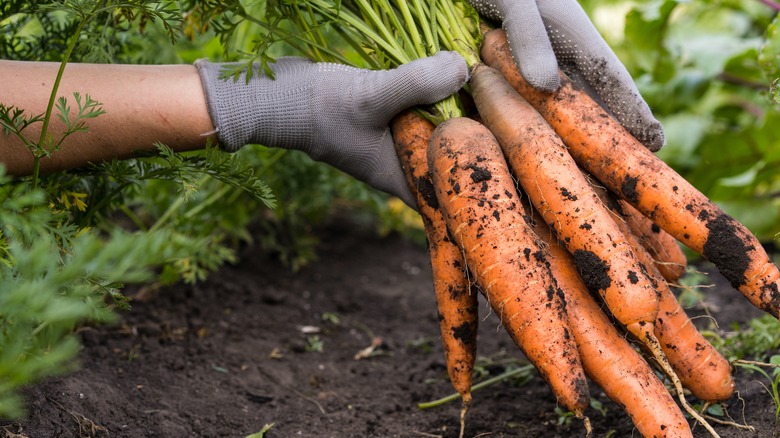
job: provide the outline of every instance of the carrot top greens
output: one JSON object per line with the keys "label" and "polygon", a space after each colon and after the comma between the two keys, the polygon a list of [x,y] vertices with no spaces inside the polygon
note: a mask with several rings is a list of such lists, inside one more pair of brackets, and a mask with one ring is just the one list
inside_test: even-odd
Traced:
{"label": "carrot top greens", "polygon": [[[478,13],[464,0],[309,0],[302,2],[279,0],[267,3],[266,17],[278,17],[263,27],[267,30],[265,46],[269,48],[272,43],[280,43],[289,46],[315,61],[334,62],[363,68],[382,69],[396,67],[416,59],[427,57],[443,50],[456,51],[464,57],[469,67],[479,63],[478,49],[481,39]],[[459,99],[454,95],[424,110],[424,115],[435,123],[463,115]],[[263,68],[267,74],[273,75],[267,65],[271,58],[263,57]],[[333,44],[334,32],[343,44]],[[240,67],[229,73],[236,75],[244,70]]]}

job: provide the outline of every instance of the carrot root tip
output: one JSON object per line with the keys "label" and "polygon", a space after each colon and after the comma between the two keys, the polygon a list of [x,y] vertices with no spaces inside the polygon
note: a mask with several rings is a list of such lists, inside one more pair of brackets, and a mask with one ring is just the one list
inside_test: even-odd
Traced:
{"label": "carrot root tip", "polygon": [[591,423],[589,417],[583,415],[582,418],[583,424],[585,428],[587,438],[591,438],[593,435],[593,431]]}
{"label": "carrot root tip", "polygon": [[462,394],[462,405],[460,413],[460,425],[459,438],[463,438],[465,433],[465,418],[471,404],[472,398],[470,393]]}

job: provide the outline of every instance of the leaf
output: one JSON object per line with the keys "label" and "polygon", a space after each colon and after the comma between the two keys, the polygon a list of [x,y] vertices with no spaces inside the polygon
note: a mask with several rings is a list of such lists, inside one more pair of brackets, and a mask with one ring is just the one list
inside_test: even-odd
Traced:
{"label": "leaf", "polygon": [[711,121],[706,117],[700,115],[687,112],[682,112],[671,116],[660,118],[666,134],[667,142],[658,154],[661,159],[671,165],[687,168],[697,165],[700,161],[701,157],[697,152],[697,148],[711,126]]}
{"label": "leaf", "polygon": [[271,423],[264,425],[262,429],[258,432],[249,435],[245,438],[265,438],[266,433],[276,424],[274,423]]}
{"label": "leaf", "polygon": [[767,372],[765,371],[761,368],[755,365],[742,363],[737,363],[736,365],[742,368],[748,369],[758,373],[761,374],[768,379],[770,378]]}
{"label": "leaf", "polygon": [[725,187],[745,187],[752,184],[755,180],[758,173],[765,165],[766,162],[760,161],[744,172],[740,174],[729,177],[722,178],[719,180],[719,184]]}
{"label": "leaf", "polygon": [[4,134],[8,135],[12,133],[19,135],[30,125],[43,121],[44,114],[40,114],[27,117],[23,109],[13,106],[8,106],[0,102],[0,124],[3,128]]}
{"label": "leaf", "polygon": [[70,113],[71,109],[67,102],[67,100],[64,96],[60,96],[57,100],[56,108],[57,110],[57,116],[67,127],[71,126]]}
{"label": "leaf", "polygon": [[769,93],[768,95],[771,101],[775,104],[780,104],[780,78],[776,78],[771,81]]}
{"label": "leaf", "polygon": [[[231,63],[227,64],[222,64],[219,74],[219,79],[226,80],[232,80],[236,82],[246,73],[251,70],[251,63],[248,67],[247,63]],[[247,83],[249,79],[248,77]]]}
{"label": "leaf", "polygon": [[647,2],[636,6],[626,15],[625,34],[625,44],[632,49],[627,54],[631,61],[643,71],[652,73],[654,78],[661,78],[662,83],[670,78],[674,70],[674,66],[669,64],[670,53],[664,42],[667,28],[667,24],[672,12],[678,6],[678,1],[669,0]]}
{"label": "leaf", "polygon": [[777,80],[778,74],[780,74],[780,13],[772,21],[767,28],[764,34],[764,39],[759,52],[758,61],[767,79],[773,82]]}
{"label": "leaf", "polygon": [[719,417],[723,417],[727,414],[726,413],[722,405],[717,403],[713,403],[715,404],[710,404],[707,409],[707,413],[714,416]]}
{"label": "leaf", "polygon": [[747,52],[751,52],[757,50],[760,45],[761,38],[751,38],[745,39],[726,34],[712,33],[710,34],[698,34],[694,36],[691,35],[687,37],[684,45],[684,51],[685,55],[700,71],[709,76],[713,77],[724,71],[726,64],[733,58]]}

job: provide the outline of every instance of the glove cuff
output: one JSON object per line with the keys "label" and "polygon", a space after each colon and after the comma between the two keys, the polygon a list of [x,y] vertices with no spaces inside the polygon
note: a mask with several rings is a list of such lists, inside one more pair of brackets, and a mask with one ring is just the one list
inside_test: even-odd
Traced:
{"label": "glove cuff", "polygon": [[252,77],[247,84],[245,72],[236,79],[219,77],[223,64],[211,63],[206,60],[197,60],[195,64],[201,79],[206,99],[209,114],[216,129],[221,148],[229,152],[234,152],[247,144],[262,144],[266,146],[300,149],[305,151],[312,142],[309,135],[310,129],[291,129],[310,125],[311,116],[301,109],[306,107],[307,94],[305,89],[283,90],[274,79],[269,78],[255,66]]}

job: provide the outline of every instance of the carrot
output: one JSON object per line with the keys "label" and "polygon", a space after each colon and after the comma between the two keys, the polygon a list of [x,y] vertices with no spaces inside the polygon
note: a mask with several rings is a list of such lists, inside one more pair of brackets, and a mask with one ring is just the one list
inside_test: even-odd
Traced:
{"label": "carrot", "polygon": [[518,179],[534,205],[572,255],[578,270],[588,288],[599,293],[614,317],[649,351],[680,393],[680,402],[689,413],[717,436],[712,427],[684,400],[682,384],[666,357],[656,336],[654,328],[659,308],[658,283],[647,275],[647,270],[638,259],[629,243],[584,177],[562,142],[550,126],[534,108],[518,94],[497,70],[486,66],[479,66],[473,70],[471,81],[473,97],[481,116],[504,150]]}
{"label": "carrot", "polygon": [[478,323],[478,305],[476,292],[472,291],[465,270],[462,253],[450,236],[438,207],[429,171],[426,154],[428,142],[434,129],[434,124],[410,111],[406,111],[397,116],[391,123],[392,133],[397,153],[401,161],[410,189],[416,197],[418,209],[423,220],[431,262],[441,335],[449,377],[454,388],[462,396],[461,427],[472,398],[471,394],[472,376],[476,354],[476,342]]}
{"label": "carrot", "polygon": [[632,233],[629,223],[626,219],[632,217],[632,213],[623,209],[625,204],[620,202],[603,188],[593,187],[596,192],[605,204],[609,206],[614,215],[616,224],[621,228],[640,260],[646,267],[650,276],[659,284],[660,298],[660,310],[655,326],[655,332],[665,355],[684,387],[688,388],[694,396],[702,400],[715,402],[728,399],[733,395],[734,387],[730,364],[698,330],[682,308],[655,264],[652,256]]}
{"label": "carrot", "polygon": [[605,394],[625,410],[643,437],[692,437],[692,433],[685,418],[666,388],[643,358],[626,340],[602,311],[598,303],[592,298],[577,271],[571,256],[559,243],[553,232],[537,214],[531,222],[535,232],[548,246],[551,270],[566,298],[569,323],[575,339],[585,371],[589,378],[604,390]]}
{"label": "carrot", "polygon": [[544,120],[504,79],[498,71],[483,65],[473,70],[471,82],[474,100],[486,125],[496,137],[508,159],[515,176],[536,209],[572,255],[579,272],[589,289],[600,294],[614,317],[639,339],[645,339],[653,334],[653,326],[659,310],[658,295],[654,285],[646,275],[630,246],[558,137]]}
{"label": "carrot", "polygon": [[493,135],[481,123],[465,118],[454,118],[440,124],[434,132],[428,147],[428,160],[439,205],[448,227],[465,256],[469,268],[494,311],[498,314],[506,330],[551,387],[559,402],[580,418],[589,401],[587,383],[577,351],[568,326],[564,300],[550,272],[538,241],[523,219],[524,212],[506,163]]}
{"label": "carrot", "polygon": [[632,232],[653,259],[653,263],[666,281],[674,283],[685,273],[687,266],[686,258],[676,239],[662,229],[625,201],[621,201],[621,209],[625,213],[623,217]]}
{"label": "carrot", "polygon": [[714,402],[728,399],[733,395],[734,387],[730,364],[698,330],[689,318],[669,288],[661,292],[661,309],[656,325],[655,332],[660,342],[666,356],[679,377],[683,385],[690,390],[693,395],[702,400]]}
{"label": "carrot", "polygon": [[485,35],[481,53],[484,61],[498,69],[508,80],[546,119],[565,142],[576,161],[596,177],[611,190],[627,201],[677,239],[715,264],[719,271],[756,306],[776,317],[780,317],[780,271],[770,260],[765,250],[754,236],[741,224],[723,211],[672,169],[642,145],[580,88],[564,75],[561,75],[562,86],[554,93],[545,93],[534,89],[524,80],[515,66],[503,30],[494,30]]}

